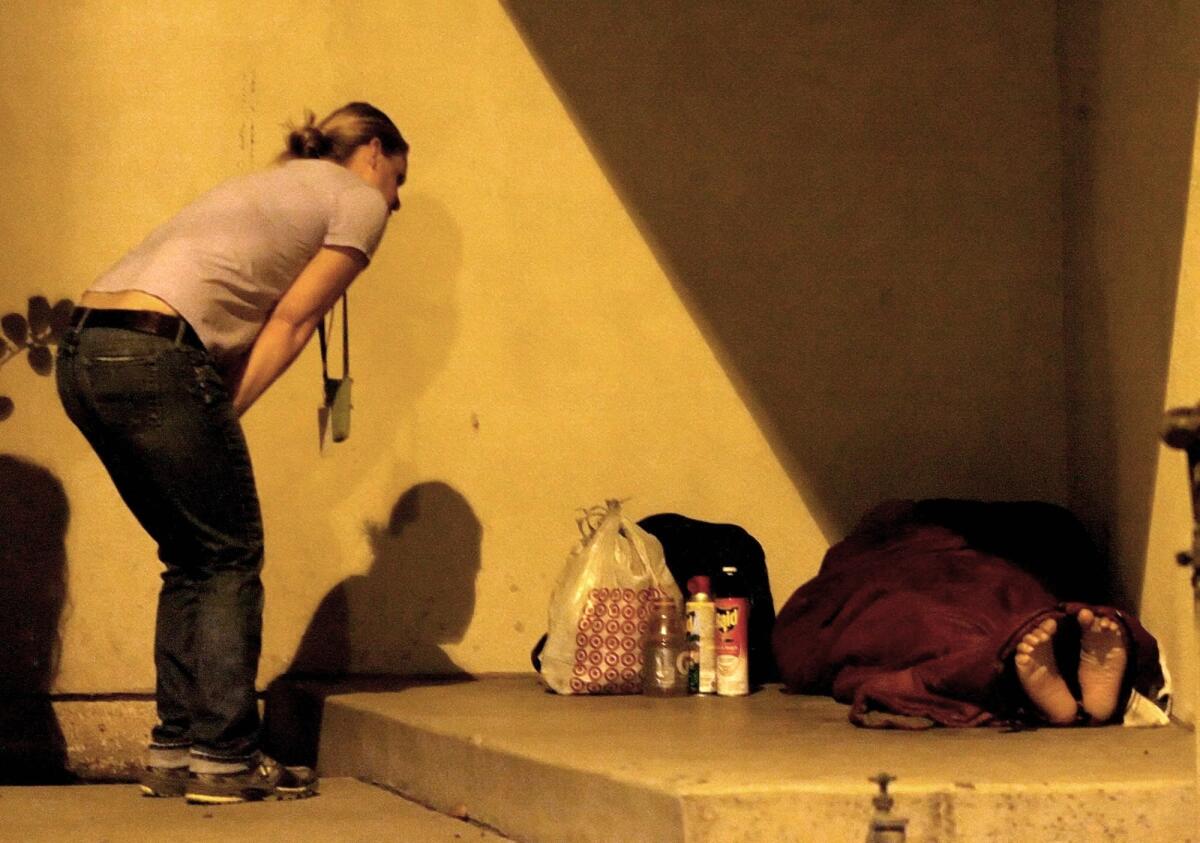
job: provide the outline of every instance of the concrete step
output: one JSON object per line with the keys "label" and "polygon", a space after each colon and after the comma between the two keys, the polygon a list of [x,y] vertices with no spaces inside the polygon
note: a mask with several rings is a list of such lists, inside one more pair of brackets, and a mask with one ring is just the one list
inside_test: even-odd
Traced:
{"label": "concrete step", "polygon": [[519,841],[726,842],[737,841],[861,841],[866,837],[874,788],[867,778],[883,771],[896,776],[894,813],[908,819],[908,840],[929,843],[1076,841],[1197,842],[1193,736],[1183,728],[1050,729],[1009,733],[987,729],[914,732],[862,730],[848,724],[845,707],[825,698],[788,695],[772,686],[746,698],[561,697],[544,692],[532,674],[384,687],[348,693],[325,693],[319,765],[323,775],[359,777],[385,785],[448,814],[467,815]]}
{"label": "concrete step", "polygon": [[375,843],[379,841],[410,841],[424,843],[464,843],[471,840],[501,843],[508,839],[494,832],[445,816],[376,787],[352,779],[336,778],[322,780],[318,797],[288,802],[265,802],[215,807],[187,805],[183,799],[151,799],[142,797],[135,785],[86,785],[0,788],[0,840],[27,843],[98,843],[102,841],[135,841],[149,843],[230,843],[280,840],[349,843]]}

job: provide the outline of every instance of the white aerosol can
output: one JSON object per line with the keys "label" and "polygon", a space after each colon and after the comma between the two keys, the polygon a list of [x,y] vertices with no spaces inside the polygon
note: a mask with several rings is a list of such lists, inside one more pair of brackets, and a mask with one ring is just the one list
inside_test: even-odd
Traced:
{"label": "white aerosol can", "polygon": [[710,595],[710,577],[699,575],[688,580],[687,585],[690,596],[685,605],[687,639],[689,656],[688,688],[690,693],[711,694],[716,692],[716,666],[715,605]]}

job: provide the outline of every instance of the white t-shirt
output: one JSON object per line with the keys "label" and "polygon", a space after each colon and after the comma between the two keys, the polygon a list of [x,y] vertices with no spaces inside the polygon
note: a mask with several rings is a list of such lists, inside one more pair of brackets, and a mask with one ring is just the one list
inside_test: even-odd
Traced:
{"label": "white t-shirt", "polygon": [[100,292],[141,291],[155,296],[175,309],[190,323],[221,369],[232,369],[247,353],[274,306],[322,245],[356,248],[370,260],[383,235],[388,217],[387,203],[379,191],[339,164],[318,159],[301,159],[226,181],[185,207],[95,281],[89,290]]}

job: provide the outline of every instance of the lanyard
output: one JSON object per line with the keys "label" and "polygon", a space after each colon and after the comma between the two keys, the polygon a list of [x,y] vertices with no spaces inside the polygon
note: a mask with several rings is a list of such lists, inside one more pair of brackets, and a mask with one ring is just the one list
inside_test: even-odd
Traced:
{"label": "lanyard", "polygon": [[[322,362],[322,370],[327,404],[332,402],[332,393],[330,389],[330,379],[328,374],[327,355],[327,339],[324,318],[318,322],[318,330]],[[349,377],[348,315],[348,294],[344,294],[342,298],[342,330],[343,352],[343,379]]]}

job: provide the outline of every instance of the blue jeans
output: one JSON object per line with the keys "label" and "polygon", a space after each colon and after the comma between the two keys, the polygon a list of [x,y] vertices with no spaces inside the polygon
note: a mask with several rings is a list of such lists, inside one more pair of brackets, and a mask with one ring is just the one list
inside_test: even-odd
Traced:
{"label": "blue jeans", "polygon": [[159,722],[152,732],[153,747],[191,747],[193,754],[223,761],[250,759],[258,749],[260,728],[255,683],[261,644],[263,535],[259,503],[245,438],[223,381],[205,349],[148,334],[107,327],[86,327],[68,331],[60,344],[57,359],[57,387],[66,413],[88,440],[110,474],[122,498],[158,546],[158,556],[164,565],[155,634],[156,693]]}

